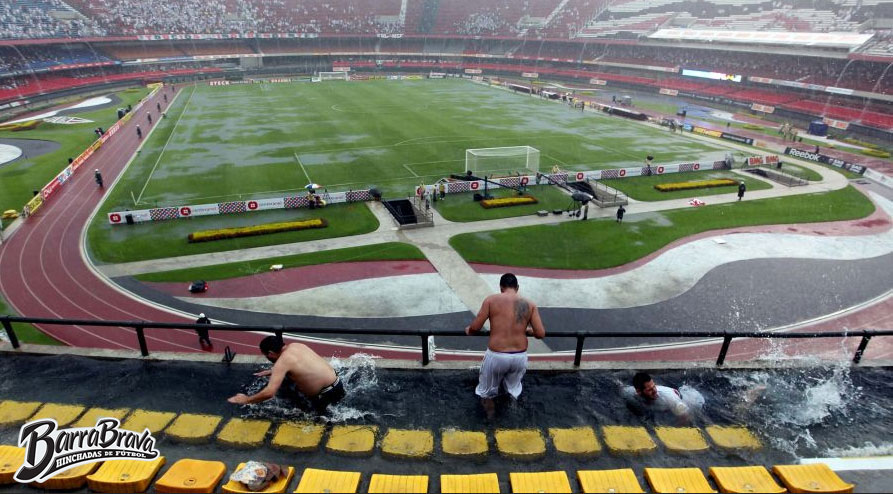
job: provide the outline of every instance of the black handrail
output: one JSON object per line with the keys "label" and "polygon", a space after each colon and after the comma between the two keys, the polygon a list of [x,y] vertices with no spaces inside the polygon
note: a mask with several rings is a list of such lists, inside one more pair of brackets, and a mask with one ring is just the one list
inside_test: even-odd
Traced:
{"label": "black handrail", "polygon": [[[451,329],[394,329],[390,327],[359,329],[336,329],[323,327],[251,325],[230,325],[182,323],[170,323],[143,321],[119,321],[36,318],[4,315],[0,317],[0,322],[5,330],[13,348],[20,349],[20,344],[11,323],[131,328],[135,330],[142,356],[150,356],[145,337],[145,330],[166,329],[212,329],[216,331],[257,332],[273,333],[281,338],[284,333],[308,334],[371,335],[394,336],[417,336],[421,338],[422,364],[429,364],[428,338],[432,336],[464,337],[464,331]],[[893,330],[868,330],[813,332],[718,331],[640,331],[634,332],[574,330],[548,330],[548,338],[576,338],[574,367],[581,364],[585,338],[722,338],[723,342],[716,362],[716,366],[722,366],[732,340],[736,338],[780,339],[843,338],[857,337],[862,338],[852,360],[854,364],[859,364],[871,338],[881,336],[893,336]]]}

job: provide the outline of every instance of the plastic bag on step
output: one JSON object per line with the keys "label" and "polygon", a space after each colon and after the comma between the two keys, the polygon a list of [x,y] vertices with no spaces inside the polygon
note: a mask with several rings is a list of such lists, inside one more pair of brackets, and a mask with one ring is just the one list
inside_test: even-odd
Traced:
{"label": "plastic bag on step", "polygon": [[259,491],[264,489],[281,476],[287,471],[287,467],[281,465],[270,463],[254,461],[247,461],[243,467],[237,470],[230,476],[230,480],[241,483],[250,491]]}

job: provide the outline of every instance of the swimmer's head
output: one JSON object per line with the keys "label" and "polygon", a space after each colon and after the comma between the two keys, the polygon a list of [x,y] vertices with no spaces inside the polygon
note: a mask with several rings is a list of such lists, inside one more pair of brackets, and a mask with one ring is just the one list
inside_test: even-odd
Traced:
{"label": "swimmer's head", "polygon": [[500,279],[500,287],[501,291],[505,291],[507,289],[512,289],[517,291],[519,287],[517,279],[515,275],[510,273],[505,273]]}
{"label": "swimmer's head", "polygon": [[657,388],[652,378],[648,373],[642,372],[635,373],[633,380],[633,385],[637,394],[648,400],[656,400],[658,396]]}
{"label": "swimmer's head", "polygon": [[199,318],[204,318],[205,316],[205,314],[204,313],[200,313],[199,316]]}
{"label": "swimmer's head", "polygon": [[283,346],[284,346],[283,341],[280,337],[274,335],[270,335],[261,340],[259,347],[262,354],[272,362],[276,362],[281,354]]}

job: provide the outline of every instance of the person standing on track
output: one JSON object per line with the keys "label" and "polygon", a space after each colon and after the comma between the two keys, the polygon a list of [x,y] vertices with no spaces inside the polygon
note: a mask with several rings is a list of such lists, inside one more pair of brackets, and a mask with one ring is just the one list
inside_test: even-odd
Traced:
{"label": "person standing on track", "polygon": [[142,139],[142,133],[141,129],[139,125],[137,125],[136,128],[136,133],[138,137],[138,139]]}
{"label": "person standing on track", "polygon": [[103,187],[103,178],[99,170],[100,169],[95,169],[94,177],[97,184],[100,189],[104,188]]}
{"label": "person standing on track", "polygon": [[[199,343],[202,349],[211,349],[213,346],[209,337],[209,329],[196,329],[199,339]],[[204,313],[200,313],[198,318],[195,322],[195,324],[207,325],[211,325],[211,321]]]}

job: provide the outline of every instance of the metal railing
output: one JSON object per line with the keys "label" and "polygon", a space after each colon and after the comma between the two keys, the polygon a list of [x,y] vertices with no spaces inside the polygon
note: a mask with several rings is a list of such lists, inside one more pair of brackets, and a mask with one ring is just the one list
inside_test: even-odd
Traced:
{"label": "metal railing", "polygon": [[[164,323],[145,321],[113,321],[36,318],[12,316],[0,316],[0,321],[13,348],[20,349],[20,344],[13,328],[12,323],[27,323],[31,324],[130,328],[135,331],[141,354],[144,358],[150,355],[145,334],[146,330],[180,329],[193,330],[199,329],[219,331],[272,333],[282,338],[285,333],[297,335],[308,334],[395,336],[415,336],[421,338],[421,365],[429,365],[429,336],[464,337],[464,331],[437,329],[339,329],[310,327],[235,325],[216,325],[181,323]],[[573,366],[577,367],[581,365],[586,338],[672,338],[723,339],[716,363],[717,367],[723,365],[731,343],[735,339],[774,339],[861,338],[852,360],[854,364],[859,364],[871,338],[881,336],[893,336],[893,330],[865,330],[818,332],[707,331],[646,331],[632,332],[610,331],[573,331],[551,330],[547,332],[547,338],[576,338]],[[484,337],[488,333],[478,333]]]}

